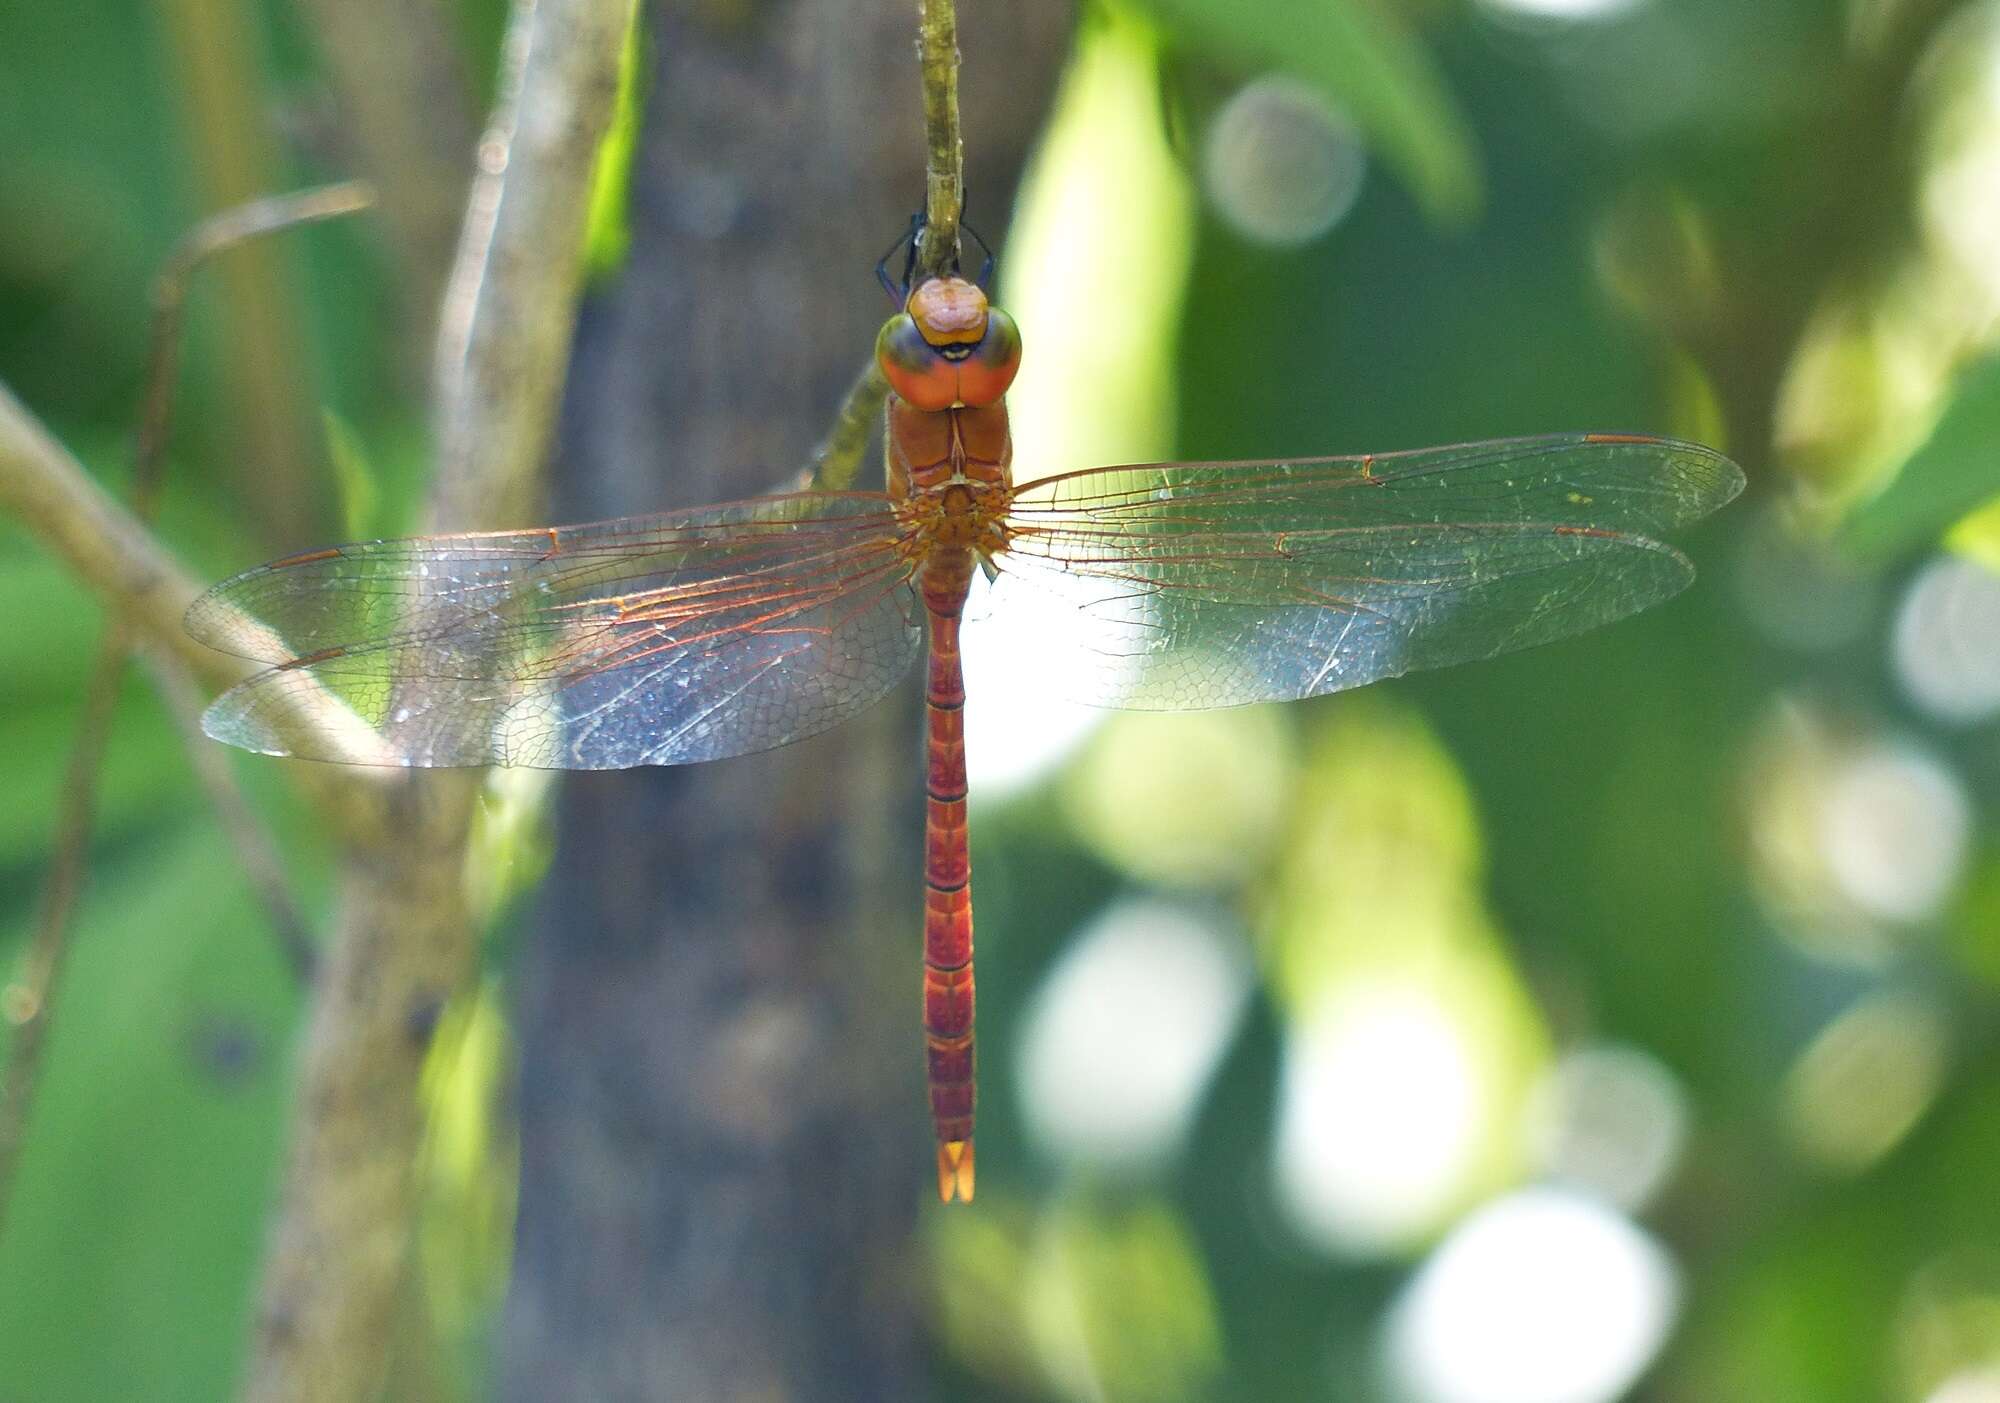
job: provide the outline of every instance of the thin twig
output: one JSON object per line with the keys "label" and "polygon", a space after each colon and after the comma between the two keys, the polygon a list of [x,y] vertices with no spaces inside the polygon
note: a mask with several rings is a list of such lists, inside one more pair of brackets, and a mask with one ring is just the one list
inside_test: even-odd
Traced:
{"label": "thin twig", "polygon": [[[954,0],[920,0],[918,49],[922,81],[926,139],[926,187],[925,218],[917,249],[918,268],[924,275],[941,272],[957,263],[960,253],[959,227],[963,204],[963,145],[959,121],[958,76],[960,61]],[[830,491],[847,490],[854,482],[872,426],[887,395],[888,387],[873,356],[850,388],[828,432],[812,455],[805,486],[810,490]]]}
{"label": "thin twig", "polygon": [[[206,687],[225,688],[258,671],[257,665],[201,645],[181,627],[186,608],[200,592],[200,586],[138,519],[105,492],[59,441],[0,384],[0,507],[13,512],[129,630],[133,644],[172,656]],[[342,830],[367,828],[374,803],[367,792],[384,778],[379,771],[345,772],[332,767],[303,765],[293,771],[294,779],[329,823]],[[294,707],[288,698],[289,724],[363,755],[372,733],[354,712],[330,696],[314,695]]]}
{"label": "thin twig", "polygon": [[375,198],[370,187],[360,182],[344,182],[256,200],[223,211],[201,222],[176,244],[153,281],[151,293],[153,321],[140,429],[135,455],[135,478],[132,494],[133,511],[143,521],[150,521],[171,425],[182,315],[191,277],[208,259],[257,238],[369,209]]}
{"label": "thin twig", "polygon": [[4,1080],[0,1080],[0,1239],[4,1234],[20,1152],[24,1142],[52,1021],[51,1005],[68,953],[67,930],[81,887],[84,857],[94,809],[96,765],[110,734],[124,662],[120,625],[113,625],[105,648],[94,665],[76,743],[65,776],[57,828],[55,856],[45,888],[37,931],[21,976],[6,989],[0,1010],[15,1025]]}
{"label": "thin twig", "polygon": [[923,274],[937,274],[955,265],[959,256],[959,224],[963,203],[963,144],[960,130],[958,92],[959,54],[954,0],[920,0],[919,54],[923,86],[926,135],[926,218],[918,249],[918,265]]}
{"label": "thin twig", "polygon": [[[252,1403],[369,1399],[382,1392],[421,1191],[420,1155],[425,1125],[417,1084],[438,1010],[466,984],[476,954],[476,930],[465,891],[465,847],[477,791],[477,775],[410,775],[385,789],[380,832],[344,845],[337,919],[326,943],[303,1052],[296,1122],[261,1287],[244,1397]],[[480,167],[445,301],[437,355],[438,467],[431,495],[431,518],[444,528],[520,523],[534,511],[559,404],[581,285],[584,224],[598,148],[612,117],[621,51],[633,24],[634,0],[515,0],[497,109],[480,148]]]}
{"label": "thin twig", "polygon": [[226,687],[250,674],[251,665],[204,647],[182,630],[182,615],[200,590],[196,582],[135,516],[113,499],[25,407],[0,384],[0,507],[11,511],[131,628],[135,640],[174,654],[207,686]]}
{"label": "thin twig", "polygon": [[[102,640],[87,683],[82,718],[66,771],[53,853],[34,941],[23,974],[5,992],[3,1013],[16,1026],[5,1077],[0,1083],[0,1231],[3,1235],[20,1151],[31,1115],[61,975],[67,963],[72,922],[85,871],[99,777],[131,648],[131,624],[114,614]],[[210,257],[264,235],[358,211],[371,201],[364,187],[340,185],[249,203],[202,222],[175,246],[154,282],[152,336],[135,453],[132,511],[142,526],[155,510],[170,427],[182,312],[191,275]],[[297,969],[299,948],[310,951],[293,901],[269,858],[258,883],[268,908],[280,914],[280,938]],[[220,785],[208,774],[210,793],[227,796],[218,807],[231,815],[237,850],[247,860],[272,848],[224,774]],[[160,655],[160,671],[192,696],[195,685],[171,654]]]}

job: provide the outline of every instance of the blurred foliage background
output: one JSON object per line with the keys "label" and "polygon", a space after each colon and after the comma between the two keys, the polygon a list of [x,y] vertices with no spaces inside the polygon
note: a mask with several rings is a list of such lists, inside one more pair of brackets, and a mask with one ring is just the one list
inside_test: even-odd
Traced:
{"label": "blurred foliage background", "polygon": [[[1031,640],[969,645],[983,1039],[979,1203],[930,1218],[938,1395],[983,1400],[1402,1399],[1417,1403],[1605,1403],[1616,1398],[1996,1403],[2000,1386],[2000,288],[2000,5],[1922,0],[1141,0],[1081,12],[1070,67],[1012,219],[983,208],[1030,351],[1014,406],[1025,475],[1138,457],[1351,451],[1569,428],[1671,432],[1717,444],[1746,465],[1751,493],[1687,542],[1703,578],[1669,607],[1565,646],[1288,708],[1158,718],[1079,716],[1046,703]],[[304,1001],[193,785],[173,726],[137,682],[124,699],[60,1021],[0,1257],[0,1396],[46,1401],[225,1397],[238,1368]],[[299,13],[276,0],[76,1],[0,9],[0,377],[110,484],[126,477],[153,267],[192,220],[233,200],[343,173],[324,82]],[[162,534],[208,575],[331,537],[404,529],[423,476],[423,338],[371,231],[349,222],[238,254],[198,295]],[[481,849],[496,930],[487,985],[439,1039],[422,1285],[449,1344],[432,1385],[441,1396],[476,1395],[511,1236],[509,915],[545,859],[546,826],[502,786]],[[0,521],[0,961],[17,959],[33,916],[97,610],[17,528]],[[307,894],[320,891],[323,853],[268,765],[241,765]],[[468,0],[455,12],[464,71],[491,72],[502,7]],[[1007,55],[971,52],[965,82],[1003,82]],[[598,222],[608,283],[623,233],[613,209]],[[915,1103],[910,1193],[928,1193]]]}

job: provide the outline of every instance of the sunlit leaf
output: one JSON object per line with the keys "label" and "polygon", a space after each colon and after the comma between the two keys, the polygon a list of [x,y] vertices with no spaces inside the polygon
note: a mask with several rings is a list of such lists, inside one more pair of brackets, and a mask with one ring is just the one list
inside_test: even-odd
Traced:
{"label": "sunlit leaf", "polygon": [[512,1258],[515,1201],[518,1185],[518,1146],[510,1121],[502,1115],[502,1099],[511,1074],[511,1041],[500,987],[490,980],[467,990],[446,1007],[422,1072],[421,1093],[427,1110],[425,1152],[428,1182],[418,1234],[432,1314],[441,1332],[463,1337],[473,1332],[482,1317],[496,1307],[505,1287]]}
{"label": "sunlit leaf", "polygon": [[482,788],[479,805],[474,814],[467,865],[468,896],[475,926],[487,927],[511,901],[532,892],[547,872],[552,856],[551,820],[548,802],[553,785],[549,772],[524,769],[500,769],[489,774]]}
{"label": "sunlit leaf", "polygon": [[1953,526],[1946,535],[1946,544],[1948,548],[1983,565],[1996,574],[2000,574],[2000,494],[1976,509]]}
{"label": "sunlit leaf", "polygon": [[1484,861],[1482,837],[1470,794],[1452,758],[1415,714],[1371,697],[1327,709],[1312,734],[1263,946],[1273,993],[1294,1015],[1308,1010],[1361,963],[1383,960],[1427,963],[1462,939],[1483,945],[1486,929],[1477,910],[1477,884]]}
{"label": "sunlit leaf", "polygon": [[347,539],[363,539],[377,533],[380,510],[380,494],[376,473],[369,461],[366,449],[350,424],[331,409],[325,407],[322,412],[328,451],[338,495],[343,534]]}
{"label": "sunlit leaf", "polygon": [[1195,1242],[1183,1218],[1161,1202],[1145,1202],[1124,1212],[1061,1212],[1045,1226],[1031,1272],[1026,1311],[1050,1372],[1071,1398],[1112,1403],[1176,1403],[1209,1397],[1208,1385],[1222,1365],[1222,1346],[1211,1288]]}
{"label": "sunlit leaf", "polygon": [[1297,762],[1291,720],[1279,708],[1265,707],[1190,713],[1122,714],[1100,732],[1068,774],[1064,789],[1067,810],[1081,838],[1114,867],[1140,880],[1173,887],[1230,886],[1258,872],[1280,836]]}
{"label": "sunlit leaf", "polygon": [[647,48],[642,25],[643,6],[634,8],[620,55],[617,92],[611,122],[598,148],[587,210],[584,265],[586,277],[594,281],[614,272],[623,264],[630,244],[628,216],[632,167],[643,106]]}
{"label": "sunlit leaf", "polygon": [[932,1220],[930,1247],[941,1289],[937,1312],[944,1344],[958,1362],[986,1378],[1024,1392],[1038,1385],[1042,1377],[1024,1324],[1033,1216],[1025,1205],[993,1191],[980,1192],[978,1213],[941,1213]]}
{"label": "sunlit leaf", "polygon": [[1886,488],[1855,508],[1844,525],[1840,539],[1854,552],[1877,559],[1897,559],[1935,542],[1951,526],[2000,491],[2000,403],[2000,356],[1991,356],[1968,369],[1960,379],[1942,415],[1926,441],[1910,456]]}
{"label": "sunlit leaf", "polygon": [[1273,1174],[1281,1204],[1299,1236],[1341,1256],[1393,1253],[1427,1239],[1470,1203],[1509,1182],[1519,1169],[1518,1117],[1532,1076],[1547,1056],[1547,1034],[1483,907],[1484,840],[1470,794],[1452,756],[1414,713],[1371,697],[1325,709],[1312,733],[1286,849],[1258,929],[1268,977],[1286,1028]]}

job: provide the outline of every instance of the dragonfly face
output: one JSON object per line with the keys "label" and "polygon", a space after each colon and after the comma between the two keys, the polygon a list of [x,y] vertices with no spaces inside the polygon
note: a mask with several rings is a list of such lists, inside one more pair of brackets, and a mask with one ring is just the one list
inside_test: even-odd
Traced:
{"label": "dragonfly face", "polygon": [[887,321],[878,336],[876,352],[879,365],[896,395],[917,410],[936,412],[959,407],[982,407],[996,404],[1005,394],[1021,363],[1021,342],[1018,328],[1007,312],[992,306],[978,285],[955,275],[930,278],[910,292],[904,310]]}

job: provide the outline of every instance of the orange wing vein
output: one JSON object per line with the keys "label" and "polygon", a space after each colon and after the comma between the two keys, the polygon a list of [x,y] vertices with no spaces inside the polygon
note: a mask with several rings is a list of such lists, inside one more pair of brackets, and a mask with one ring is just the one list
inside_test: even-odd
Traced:
{"label": "orange wing vein", "polygon": [[188,629],[213,647],[278,664],[221,696],[203,718],[208,735],[262,753],[351,760],[355,750],[298,719],[331,704],[372,732],[370,755],[382,763],[424,766],[500,764],[558,769],[602,769],[714,759],[778,746],[825,730],[877,700],[903,675],[921,644],[923,615],[910,583],[914,567],[889,500],[880,494],[798,494],[582,526],[370,542],[316,551],[255,568],[214,587],[189,609]]}
{"label": "orange wing vein", "polygon": [[1742,472],[1723,456],[1695,444],[1625,435],[1560,435],[1355,457],[1102,468],[1040,480],[1018,488],[992,603],[1084,661],[1063,678],[1064,690],[1090,704],[1152,709],[1213,707],[1318,695],[1421,669],[1486,658],[1570,636],[1668,599],[1693,579],[1688,560],[1653,537],[1714,511],[1741,491]]}

